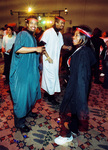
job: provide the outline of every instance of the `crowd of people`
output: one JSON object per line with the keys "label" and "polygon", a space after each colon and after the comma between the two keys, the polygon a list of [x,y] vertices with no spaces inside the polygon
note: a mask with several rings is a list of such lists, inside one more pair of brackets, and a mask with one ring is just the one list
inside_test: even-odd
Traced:
{"label": "crowd of people", "polygon": [[[38,99],[41,99],[41,87],[44,92],[44,97],[47,97],[50,102],[54,105],[58,105],[60,103],[55,100],[55,94],[61,92],[60,86],[59,75],[59,67],[60,57],[62,57],[62,63],[61,68],[67,70],[69,77],[67,81],[66,89],[64,94],[63,99],[60,105],[60,109],[61,129],[60,136],[54,140],[56,144],[60,145],[64,144],[73,140],[73,134],[78,134],[79,130],[83,131],[88,130],[88,121],[89,115],[88,106],[87,102],[90,89],[91,80],[92,80],[94,76],[94,84],[102,84],[103,88],[108,89],[108,41],[107,32],[104,33],[102,38],[102,33],[99,28],[95,28],[93,32],[92,32],[91,28],[85,25],[75,26],[71,28],[68,28],[68,32],[62,35],[61,31],[65,25],[65,19],[59,15],[55,17],[54,25],[50,28],[44,31],[43,31],[41,27],[38,27],[38,19],[34,16],[29,16],[26,23],[27,27],[22,29],[16,34],[11,26],[7,26],[5,32],[2,27],[0,30],[0,45],[1,57],[4,57],[4,72],[2,77],[6,79],[5,81],[9,84],[11,96],[13,101],[14,117],[14,121],[15,127],[21,130],[21,132],[29,132],[30,128],[25,124],[27,116],[37,117],[36,113],[32,112],[32,109]],[[42,82],[40,86],[40,75],[39,68],[40,62],[42,65]],[[103,85],[99,79],[101,73],[105,74],[104,75],[104,82]],[[100,61],[103,69],[100,73],[100,70]]]}

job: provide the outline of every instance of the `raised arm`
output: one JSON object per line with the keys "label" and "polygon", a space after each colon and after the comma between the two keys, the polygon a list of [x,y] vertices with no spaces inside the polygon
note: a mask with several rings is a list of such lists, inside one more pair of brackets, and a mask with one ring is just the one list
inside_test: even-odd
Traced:
{"label": "raised arm", "polygon": [[[46,57],[46,62],[48,60],[49,63],[53,63],[53,61],[48,54],[46,50],[44,50],[43,53]],[[44,46],[46,43],[43,41],[42,40],[39,44],[40,46]]]}
{"label": "raised arm", "polygon": [[22,53],[22,54],[26,53],[30,53],[34,52],[41,53],[45,50],[45,47],[44,46],[41,46],[37,47],[22,47],[17,51],[15,52],[18,53]]}

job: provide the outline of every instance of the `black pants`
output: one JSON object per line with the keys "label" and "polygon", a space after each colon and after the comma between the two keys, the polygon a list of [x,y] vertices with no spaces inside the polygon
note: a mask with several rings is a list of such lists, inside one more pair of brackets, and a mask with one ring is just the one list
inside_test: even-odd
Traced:
{"label": "black pants", "polygon": [[11,59],[10,55],[4,54],[4,64],[5,62],[4,67],[4,73],[2,73],[6,76],[6,80],[9,81],[9,77],[10,67]]}
{"label": "black pants", "polygon": [[99,73],[100,75],[99,68],[99,60],[97,60],[96,64],[94,66],[94,79],[95,77],[94,81],[97,82],[99,81]]}
{"label": "black pants", "polygon": [[108,89],[108,56],[107,54],[105,61],[104,66],[105,64],[104,69],[104,73],[105,73],[103,86],[105,89]]}

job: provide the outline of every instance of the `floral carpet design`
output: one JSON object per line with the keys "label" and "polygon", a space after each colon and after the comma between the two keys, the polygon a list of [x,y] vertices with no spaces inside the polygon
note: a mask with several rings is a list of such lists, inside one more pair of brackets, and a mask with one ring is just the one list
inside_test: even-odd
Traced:
{"label": "floral carpet design", "polygon": [[[2,60],[0,63],[0,150],[108,150],[108,90],[102,89],[104,88],[100,85],[94,84],[92,81],[92,84],[90,93],[88,103],[90,113],[89,116],[89,130],[86,132],[79,132],[78,136],[77,137],[75,136],[72,142],[70,142],[64,145],[60,146],[54,143],[54,139],[59,135],[60,129],[60,125],[58,120],[59,114],[59,106],[54,106],[43,97],[43,90],[42,93],[42,99],[37,101],[35,106],[32,110],[37,113],[38,117],[37,118],[27,117],[26,119],[26,123],[31,129],[29,133],[21,133],[20,130],[16,129],[14,125],[13,106],[13,105],[9,91],[9,85],[5,83],[3,78],[2,80],[2,75],[4,66],[4,62]],[[56,100],[61,103],[65,89],[64,79],[64,75],[66,75],[66,72],[60,71],[60,76],[61,90],[62,90],[60,94],[56,95]],[[100,79],[102,82],[104,77],[100,77]]]}

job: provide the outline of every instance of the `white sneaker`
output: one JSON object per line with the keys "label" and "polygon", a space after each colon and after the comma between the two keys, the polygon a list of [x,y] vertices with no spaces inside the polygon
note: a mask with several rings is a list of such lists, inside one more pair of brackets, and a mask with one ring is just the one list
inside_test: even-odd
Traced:
{"label": "white sneaker", "polygon": [[103,73],[101,73],[100,76],[102,76],[102,77],[106,75]]}
{"label": "white sneaker", "polygon": [[56,138],[55,137],[54,141],[56,144],[61,145],[66,144],[64,143],[71,142],[73,140],[73,136],[69,137],[64,137],[60,136]]}

